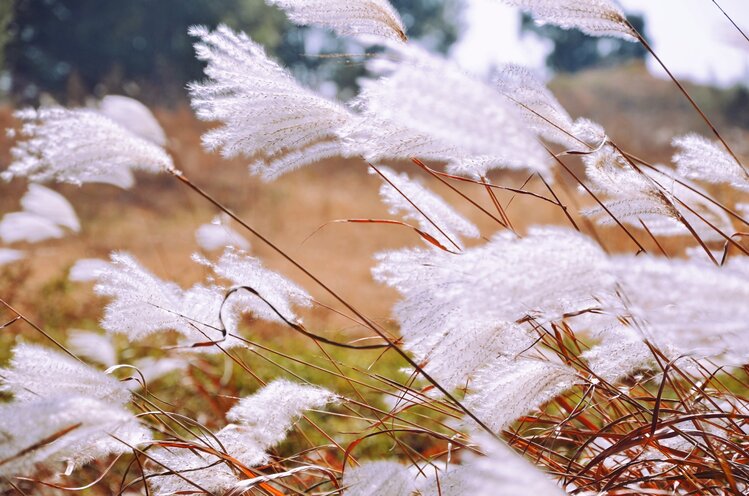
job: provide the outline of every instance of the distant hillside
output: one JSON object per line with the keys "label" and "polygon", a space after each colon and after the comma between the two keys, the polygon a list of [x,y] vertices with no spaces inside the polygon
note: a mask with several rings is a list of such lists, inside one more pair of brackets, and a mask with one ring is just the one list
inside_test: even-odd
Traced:
{"label": "distant hillside", "polygon": [[[709,136],[710,131],[689,103],[670,80],[654,78],[641,63],[635,63],[624,66],[559,76],[551,82],[550,87],[561,102],[574,117],[584,116],[602,124],[613,138],[635,151],[654,159],[666,161],[672,156],[669,144],[673,137],[689,132],[699,132]],[[686,84],[688,90],[736,151],[749,156],[749,92],[744,89],[725,90]]]}

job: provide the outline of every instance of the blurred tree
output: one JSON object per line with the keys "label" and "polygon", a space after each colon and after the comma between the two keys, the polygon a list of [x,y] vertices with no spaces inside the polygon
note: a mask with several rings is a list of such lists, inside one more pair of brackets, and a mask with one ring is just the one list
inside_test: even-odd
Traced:
{"label": "blurred tree", "polygon": [[[339,77],[339,86],[350,88],[356,79],[345,70],[351,64],[340,58],[325,58],[317,55],[344,51],[350,45],[325,33],[291,27],[280,10],[268,6],[261,0],[16,0],[13,27],[18,34],[7,48],[8,67],[12,71],[15,95],[23,100],[34,101],[40,92],[49,92],[59,99],[73,103],[90,94],[98,95],[109,92],[124,92],[147,100],[172,101],[184,99],[186,82],[202,78],[201,64],[195,59],[187,28],[195,24],[214,26],[221,22],[246,32],[299,74],[305,81],[313,84],[325,77]],[[457,38],[457,28],[453,20],[455,0],[402,0],[393,2],[401,12],[412,36],[423,39],[432,46],[444,50]],[[316,49],[308,54],[308,33],[314,33]]]}
{"label": "blurred tree", "polygon": [[[575,72],[594,67],[617,65],[631,60],[644,59],[646,55],[646,51],[641,44],[629,42],[618,38],[607,38],[591,37],[577,30],[567,30],[551,25],[540,25],[527,15],[523,15],[521,31],[534,33],[553,42],[553,48],[547,57],[546,63],[549,68],[558,72]],[[627,16],[633,26],[648,39],[645,30],[645,19],[640,15]]]}
{"label": "blurred tree", "polygon": [[6,0],[0,4],[0,70],[4,69],[5,61],[5,48],[12,37],[13,33],[10,27],[14,13],[14,0]]}

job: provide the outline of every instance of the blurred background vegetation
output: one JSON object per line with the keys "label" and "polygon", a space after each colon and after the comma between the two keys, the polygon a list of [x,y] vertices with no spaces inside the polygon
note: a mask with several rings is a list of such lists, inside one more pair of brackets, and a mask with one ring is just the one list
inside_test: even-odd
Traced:
{"label": "blurred background vegetation", "polygon": [[[108,93],[124,93],[152,103],[173,104],[185,101],[185,84],[202,77],[201,66],[195,59],[187,29],[190,25],[203,24],[214,26],[222,22],[248,33],[295,72],[304,82],[331,94],[348,97],[356,91],[356,80],[363,72],[362,57],[328,56],[332,54],[361,54],[361,48],[320,30],[293,28],[278,9],[268,6],[261,0],[4,0],[0,5],[0,62],[5,70],[0,89],[18,103],[36,103],[40,95],[45,93],[66,104],[81,103],[88,95],[101,96]],[[638,45],[611,39],[591,38],[579,32],[537,25],[525,17],[522,31],[551,40],[555,46],[546,60],[550,69],[560,72],[572,72],[644,58],[644,51]],[[461,30],[461,0],[392,0],[402,15],[410,36],[431,48],[446,52],[458,38]],[[644,19],[635,16],[632,21],[645,32]]]}

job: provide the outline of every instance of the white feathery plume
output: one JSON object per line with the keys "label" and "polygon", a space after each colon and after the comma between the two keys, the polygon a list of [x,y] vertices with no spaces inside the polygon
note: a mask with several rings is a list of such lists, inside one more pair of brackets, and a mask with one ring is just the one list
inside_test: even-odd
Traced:
{"label": "white feathery plume", "polygon": [[629,319],[635,329],[661,349],[670,350],[676,355],[687,354],[697,357],[710,357],[728,364],[742,364],[749,358],[749,348],[747,336],[749,329],[749,308],[745,303],[749,297],[749,270],[738,259],[720,267],[687,260],[665,259],[649,256],[622,256],[613,258],[612,267],[617,276],[621,297],[608,303],[612,312]]}
{"label": "white feathery plume", "polygon": [[182,291],[176,284],[163,281],[145,269],[128,253],[113,253],[108,268],[99,271],[94,289],[98,295],[113,298],[105,309],[105,314],[101,322],[102,328],[112,333],[126,333],[131,340],[138,340],[152,333],[162,330],[173,329],[183,323],[181,318],[174,313],[181,308]]}
{"label": "white feathery plume", "polygon": [[336,401],[338,397],[329,391],[320,387],[300,384],[283,379],[277,379],[265,386],[254,394],[244,398],[227,412],[227,419],[248,428],[254,442],[266,449],[279,443],[284,439],[287,431],[304,411],[321,408],[330,403]]}
{"label": "white feathery plume", "polygon": [[[294,306],[311,307],[311,297],[302,289],[281,275],[264,267],[259,259],[252,257],[241,251],[227,248],[216,264],[198,255],[193,256],[195,261],[211,268],[216,275],[232,283],[235,287],[246,286],[251,288],[259,294],[267,303],[256,296],[247,291],[238,291],[237,296],[237,305],[241,307],[244,312],[252,313],[256,318],[272,322],[283,323],[283,319],[290,321],[300,321],[293,311]],[[275,312],[268,304],[274,307]],[[283,318],[279,317],[278,312]]]}
{"label": "white feathery plume", "polygon": [[401,58],[389,76],[362,82],[362,92],[354,104],[362,109],[362,118],[351,121],[339,131],[352,148],[352,153],[362,153],[370,161],[388,158],[418,158],[450,162],[451,170],[481,177],[494,168],[526,169],[545,174],[549,172],[547,156],[535,137],[527,128],[515,107],[495,89],[463,71],[451,62],[412,46],[402,46],[396,52]]}
{"label": "white feathery plume", "polygon": [[120,95],[107,95],[99,103],[98,111],[102,114],[137,136],[153,143],[161,147],[166,145],[166,135],[163,129],[151,111],[142,103],[132,98]]}
{"label": "white feathery plume", "polygon": [[110,336],[100,334],[95,332],[82,330],[73,330],[68,333],[68,348],[76,355],[96,363],[109,367],[117,364],[117,352]]}
{"label": "white feathery plume", "polygon": [[506,4],[520,8],[532,15],[537,21],[556,25],[565,29],[578,29],[591,36],[612,36],[624,39],[628,41],[637,41],[637,35],[627,23],[625,15],[619,6],[612,0],[501,0]]}
{"label": "white feathery plume", "polygon": [[[336,130],[351,118],[351,114],[341,105],[327,100],[300,86],[290,74],[267,56],[263,48],[241,33],[236,32],[221,24],[216,30],[210,31],[205,27],[197,26],[190,29],[190,35],[201,39],[195,45],[197,57],[208,64],[205,71],[209,81],[190,84],[192,104],[199,118],[211,121],[219,121],[224,125],[203,135],[204,146],[211,150],[220,149],[224,156],[233,157],[242,154],[259,159],[251,170],[268,180],[329,155],[338,148]],[[305,152],[308,148],[312,151],[308,159]]]}
{"label": "white feathery plume", "polygon": [[85,109],[42,108],[38,110],[29,109],[16,112],[15,116],[24,123],[20,133],[22,139],[16,142],[12,150],[14,161],[0,176],[7,181],[15,177],[26,177],[31,180],[40,182],[53,181],[69,183],[78,185],[91,182],[108,183],[127,189],[133,185],[132,170],[142,170],[154,173],[173,169],[172,161],[162,148],[133,134],[110,119],[94,111]]}
{"label": "white feathery plume", "polygon": [[373,461],[345,470],[342,485],[347,496],[411,496],[417,489],[414,475],[410,473],[406,467],[396,462],[386,461]]}
{"label": "white feathery plume", "polygon": [[298,25],[316,25],[329,28],[340,35],[344,35],[373,37],[396,41],[406,41],[405,27],[398,13],[387,0],[265,0],[268,4],[277,6],[286,11],[291,21]]}
{"label": "white feathery plume", "polygon": [[65,227],[75,232],[80,232],[80,223],[76,214],[71,204],[60,194],[39,184],[30,183],[26,194],[21,199],[21,205],[24,211],[34,214],[47,219],[62,227]]}
{"label": "white feathery plume", "polygon": [[532,129],[541,137],[551,142],[559,144],[573,150],[584,150],[585,146],[575,137],[575,124],[570,116],[547,87],[534,75],[526,68],[511,64],[504,67],[498,76],[496,82],[500,92],[513,102],[519,109],[520,114]]}
{"label": "white feathery plume", "polygon": [[13,249],[5,248],[0,248],[0,267],[4,265],[10,264],[21,260],[25,257],[25,253],[22,251]]}
{"label": "white feathery plume", "polygon": [[[320,408],[337,399],[336,395],[320,387],[303,385],[280,379],[270,383],[251,396],[245,397],[227,413],[227,419],[233,422],[216,433],[220,445],[210,436],[203,442],[213,450],[224,452],[249,467],[268,462],[267,450],[284,440],[286,434],[298,418],[307,410]],[[212,492],[223,494],[239,482],[238,477],[214,455],[187,450],[172,450],[161,449],[151,452],[154,458],[173,470],[184,473],[186,477]],[[176,475],[150,477],[149,482],[155,495],[175,494],[181,491],[195,491],[194,487]]]}
{"label": "white feathery plume", "polygon": [[515,323],[528,316],[544,321],[557,319],[565,314],[597,307],[596,295],[613,287],[613,279],[608,273],[608,260],[597,244],[576,232],[560,228],[532,229],[526,238],[518,239],[502,234],[495,236],[488,244],[466,250],[460,256],[434,249],[416,249],[388,252],[377,255],[379,264],[373,271],[375,279],[397,289],[404,298],[394,307],[406,348],[416,355],[417,361],[425,362],[425,369],[449,387],[458,387],[496,357],[512,358],[533,343],[533,336]]}
{"label": "white feathery plume", "polygon": [[79,282],[87,282],[97,280],[100,272],[109,268],[109,262],[102,259],[78,259],[70,269],[68,277],[70,281]]}
{"label": "white feathery plume", "polygon": [[201,225],[196,231],[195,235],[198,245],[203,249],[207,251],[211,251],[219,249],[223,249],[230,246],[243,250],[249,250],[250,246],[249,242],[229,225],[228,217],[217,216],[209,223]]}
{"label": "white feathery plume", "polygon": [[673,146],[678,149],[678,153],[674,155],[673,160],[677,167],[678,173],[687,178],[713,183],[724,183],[744,191],[749,191],[749,177],[742,167],[727,151],[721,143],[713,142],[698,134],[689,134],[684,136],[675,138],[672,142]]}
{"label": "white feathery plume", "polygon": [[[131,452],[131,446],[138,446],[151,440],[149,431],[138,423],[134,416],[120,406],[98,399],[68,395],[37,399],[27,402],[13,402],[0,405],[0,418],[4,419],[0,427],[0,461],[0,477],[31,476],[40,465],[56,471],[67,467],[68,472],[94,460],[110,455]],[[111,436],[116,436],[120,441]]]}
{"label": "white feathery plume", "polygon": [[477,227],[459,214],[439,196],[428,189],[419,181],[411,178],[405,173],[398,173],[387,167],[378,167],[379,172],[387,179],[382,182],[380,190],[380,196],[392,215],[402,215],[405,220],[417,222],[420,229],[433,237],[445,247],[452,248],[454,243],[462,249],[461,237],[478,238],[480,233]]}
{"label": "white feathery plume", "polygon": [[[163,281],[144,268],[131,255],[124,253],[114,253],[111,257],[112,261],[106,268],[97,272],[97,283],[94,288],[97,294],[110,297],[112,301],[105,307],[105,315],[101,322],[102,327],[110,333],[125,333],[130,340],[136,341],[156,332],[174,330],[184,336],[183,346],[220,340],[222,347],[243,346],[242,342],[229,336],[223,339],[223,331],[233,332],[238,324],[241,313],[250,311],[244,303],[246,298],[238,296],[229,299],[222,313],[226,290],[218,286],[195,285],[186,291],[174,283]],[[200,347],[194,351],[221,352],[217,347]],[[223,326],[219,315],[223,317]]]}
{"label": "white feathery plume", "polygon": [[[561,489],[547,476],[531,463],[513,451],[503,443],[487,435],[481,435],[476,439],[485,456],[467,455],[463,465],[441,477],[445,484],[441,487],[448,487],[447,491],[442,492],[443,496],[457,496],[468,494],[475,496],[513,496],[524,494],[543,496],[561,496],[567,493]],[[457,479],[458,484],[450,484],[453,479]],[[451,477],[451,472],[458,475]]]}
{"label": "white feathery plume", "polygon": [[123,405],[130,401],[131,394],[126,385],[113,377],[73,358],[45,347],[28,344],[19,344],[13,350],[13,356],[8,368],[0,369],[0,391],[13,394],[15,402],[26,402],[63,395],[88,397],[98,399],[111,404]]}
{"label": "white feathery plume", "polygon": [[136,367],[147,383],[155,381],[172,372],[184,370],[189,366],[189,362],[183,357],[178,356],[176,357],[170,357],[160,358],[148,357],[140,358],[131,364]]}
{"label": "white feathery plume", "polygon": [[14,212],[5,215],[0,222],[0,239],[7,243],[26,242],[31,243],[35,243],[49,239],[58,239],[65,236],[65,231],[52,220],[27,212]]}
{"label": "white feathery plume", "polygon": [[[684,219],[704,241],[720,241],[726,239],[699,218],[704,218],[729,236],[734,233],[730,220],[723,211],[690,189],[670,178],[665,169],[637,171],[612,145],[608,144],[583,157],[591,191],[609,197],[603,201],[610,215],[601,206],[582,212],[604,225],[614,224],[611,214],[620,221],[642,229],[641,220],[654,235],[671,236],[691,234],[683,221]],[[699,190],[694,184],[689,186]],[[688,205],[689,209],[682,204]]]}
{"label": "white feathery plume", "polygon": [[600,333],[601,341],[580,355],[587,360],[590,370],[598,377],[611,384],[631,375],[638,370],[649,368],[653,360],[652,353],[644,342],[641,335],[632,328],[619,325]]}
{"label": "white feathery plume", "polygon": [[570,388],[578,381],[574,370],[566,366],[547,361],[521,357],[514,359],[498,358],[477,373],[463,404],[489,427],[496,432],[506,428],[520,417],[539,407]]}

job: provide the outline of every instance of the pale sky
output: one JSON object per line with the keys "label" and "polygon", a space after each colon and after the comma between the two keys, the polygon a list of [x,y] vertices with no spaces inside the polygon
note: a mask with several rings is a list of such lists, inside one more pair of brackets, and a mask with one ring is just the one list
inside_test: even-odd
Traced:
{"label": "pale sky", "polygon": [[[723,85],[741,82],[749,86],[749,41],[743,38],[710,0],[620,0],[621,4],[627,12],[645,14],[648,33],[656,51],[678,77],[696,82]],[[451,54],[467,69],[483,74],[498,64],[513,62],[536,68],[542,68],[544,56],[548,48],[532,35],[519,38],[519,17],[515,8],[505,6],[500,0],[465,0],[468,4],[465,14],[466,31]],[[749,35],[749,0],[717,0],[723,8]],[[652,59],[648,64],[653,74],[666,77]]]}

